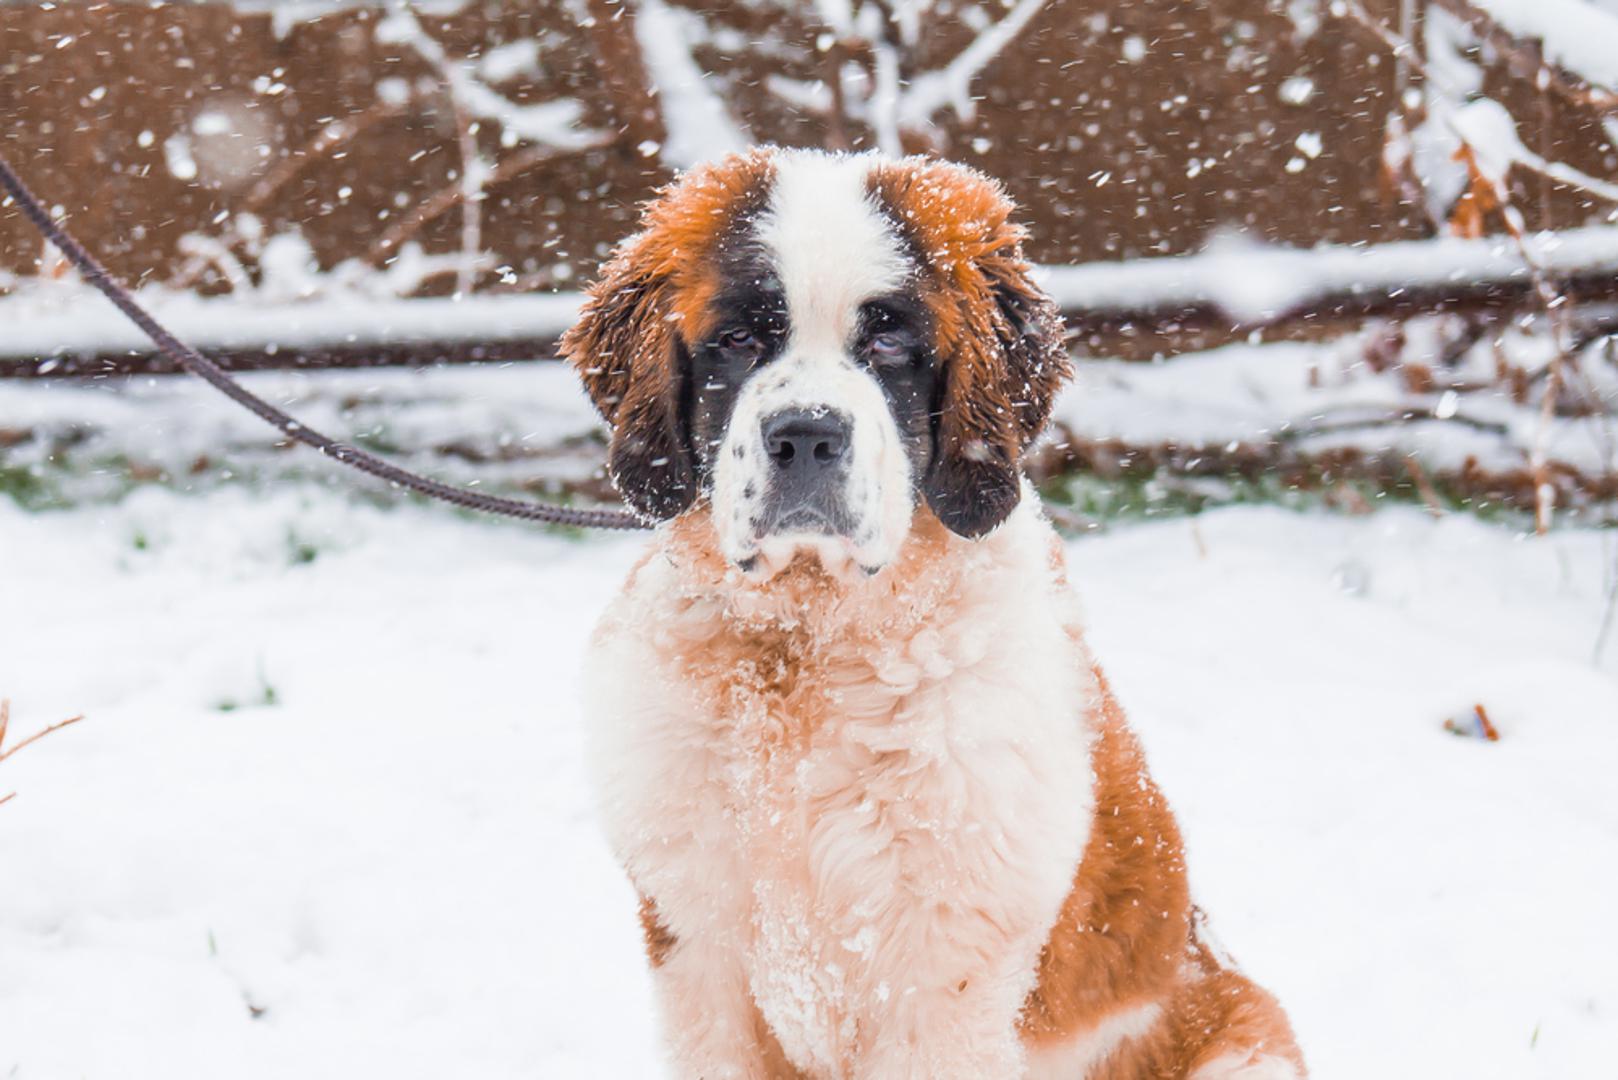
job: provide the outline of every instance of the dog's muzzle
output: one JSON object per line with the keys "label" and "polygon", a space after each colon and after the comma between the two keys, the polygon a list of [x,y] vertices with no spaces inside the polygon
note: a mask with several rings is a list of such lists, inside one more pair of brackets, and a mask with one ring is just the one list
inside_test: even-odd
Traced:
{"label": "dog's muzzle", "polygon": [[760,524],[763,535],[798,534],[849,536],[854,529],[845,496],[851,428],[846,416],[831,410],[789,409],[765,417],[761,423],[761,437],[769,464],[769,481]]}

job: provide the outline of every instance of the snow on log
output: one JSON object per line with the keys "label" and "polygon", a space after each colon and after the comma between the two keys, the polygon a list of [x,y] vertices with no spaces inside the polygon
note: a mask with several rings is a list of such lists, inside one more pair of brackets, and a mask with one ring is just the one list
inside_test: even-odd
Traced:
{"label": "snow on log", "polygon": [[[336,366],[526,359],[543,355],[578,314],[579,294],[476,295],[459,298],[361,299],[346,296],[271,304],[250,296],[208,299],[156,290],[143,290],[140,296],[158,318],[181,339],[236,368]],[[152,361],[153,346],[136,327],[88,286],[66,285],[26,290],[0,299],[0,323],[8,328],[0,340],[0,375],[106,374],[125,371],[168,371],[167,361]]]}
{"label": "snow on log", "polygon": [[[1156,259],[1043,268],[1040,279],[1067,316],[1070,328],[1083,332],[1131,322],[1153,331],[1166,322],[1179,327],[1221,325],[1230,329],[1270,327],[1298,320],[1404,315],[1435,311],[1511,306],[1530,299],[1531,272],[1511,237],[1492,236],[1474,239],[1451,237],[1370,245],[1289,249],[1218,241],[1200,254]],[[1593,226],[1528,237],[1529,249],[1541,269],[1566,283],[1568,294],[1591,299],[1618,297],[1618,227]]]}
{"label": "snow on log", "polygon": [[[1530,271],[1511,238],[1496,236],[1293,249],[1219,242],[1197,255],[1041,268],[1040,276],[1077,336],[1117,334],[1163,335],[1202,327],[1234,332],[1296,324],[1449,311],[1511,308],[1535,303]],[[208,299],[153,288],[141,293],[156,315],[184,340],[238,367],[366,366],[543,357],[575,317],[582,298],[576,293],[387,299],[338,293],[309,300],[270,302],[250,294]],[[94,292],[79,284],[37,282],[0,299],[0,377],[166,370],[139,331]],[[1527,237],[1534,261],[1574,299],[1618,300],[1618,226],[1592,226]]]}

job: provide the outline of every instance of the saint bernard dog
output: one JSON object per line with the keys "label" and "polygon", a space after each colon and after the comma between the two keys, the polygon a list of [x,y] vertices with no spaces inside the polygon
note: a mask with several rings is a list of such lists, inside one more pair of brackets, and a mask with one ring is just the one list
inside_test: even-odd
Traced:
{"label": "saint bernard dog", "polygon": [[939,160],[763,149],[695,170],[661,193],[607,264],[562,347],[610,428],[609,471],[625,500],[664,524],[594,633],[585,673],[591,764],[608,839],[636,889],[674,1077],[1004,1080],[1021,1077],[1281,1080],[1305,1075],[1284,1011],[1213,946],[1189,899],[1179,830],[1081,633],[1058,539],[1019,468],[1070,369],[1057,310],[1031,278],[1009,200],[994,181]]}

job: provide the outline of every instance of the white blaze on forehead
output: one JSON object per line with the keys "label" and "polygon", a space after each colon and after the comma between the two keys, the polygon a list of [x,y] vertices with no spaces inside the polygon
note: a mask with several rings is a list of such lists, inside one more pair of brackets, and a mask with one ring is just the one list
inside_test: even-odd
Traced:
{"label": "white blaze on forehead", "polygon": [[[914,504],[909,459],[884,389],[868,369],[850,354],[861,304],[901,287],[910,269],[900,237],[867,190],[867,177],[877,158],[788,150],[777,158],[771,197],[755,236],[769,256],[786,305],[787,331],[777,355],[748,376],[736,399],[714,463],[712,505],[723,552],[740,566],[762,555],[769,573],[805,544],[819,552],[822,565],[835,572],[845,553],[871,571],[893,560],[907,531]],[[839,538],[793,532],[763,534],[767,508],[776,491],[778,470],[761,436],[767,419],[792,411],[839,415],[848,426],[847,450],[834,478],[841,486],[834,499],[849,521],[847,533]]]}
{"label": "white blaze on forehead", "polygon": [[801,347],[842,349],[852,336],[860,303],[898,288],[909,270],[900,239],[867,190],[867,176],[876,159],[866,156],[832,155],[815,152],[786,152],[778,161],[768,212],[760,223],[759,236],[773,258],[785,294],[793,344]]}

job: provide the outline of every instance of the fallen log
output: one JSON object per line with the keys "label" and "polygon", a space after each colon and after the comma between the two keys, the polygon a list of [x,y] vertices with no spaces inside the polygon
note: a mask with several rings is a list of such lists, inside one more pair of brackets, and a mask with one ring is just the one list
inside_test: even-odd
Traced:
{"label": "fallen log", "polygon": [[[1397,320],[1425,314],[1531,311],[1541,306],[1528,268],[1509,237],[1443,238],[1372,245],[1213,250],[1197,255],[1043,268],[1041,278],[1062,309],[1074,344],[1083,353],[1141,359],[1174,355],[1257,334],[1267,339],[1325,337],[1370,319]],[[246,294],[207,299],[158,291],[144,297],[158,318],[186,340],[234,370],[428,365],[551,358],[556,340],[576,316],[581,297],[568,293],[381,300],[336,292],[315,300],[271,303]],[[91,376],[167,373],[170,366],[103,299],[76,285],[29,285],[0,300],[0,377]],[[1531,237],[1532,255],[1568,303],[1618,302],[1618,226],[1590,226]]]}

